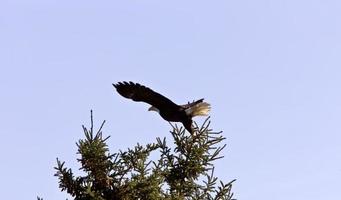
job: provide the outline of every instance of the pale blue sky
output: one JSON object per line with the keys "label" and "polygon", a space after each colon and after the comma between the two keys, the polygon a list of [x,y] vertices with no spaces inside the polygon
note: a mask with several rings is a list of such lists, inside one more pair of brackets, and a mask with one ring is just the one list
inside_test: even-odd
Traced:
{"label": "pale blue sky", "polygon": [[229,147],[224,151],[225,159],[216,162],[216,173],[224,182],[237,178],[233,189],[236,198],[248,200],[337,200],[341,198],[341,55],[341,0],[285,0],[167,1],[122,1],[10,0],[0,0],[0,88],[1,94],[0,187],[2,199],[35,199],[38,194],[48,200],[65,200],[66,194],[59,191],[57,178],[53,177],[56,156],[65,161],[67,166],[78,169],[75,141],[83,137],[81,124],[89,124],[90,109],[93,109],[97,126],[103,119],[107,120],[104,130],[105,135],[111,135],[109,142],[111,152],[130,147],[139,142],[143,144],[154,141],[156,137],[169,137],[170,126],[155,113],[147,113],[148,105],[129,101],[114,93],[111,83],[123,80],[130,80],[142,83],[180,103],[203,97],[212,104],[212,129],[223,130]]}

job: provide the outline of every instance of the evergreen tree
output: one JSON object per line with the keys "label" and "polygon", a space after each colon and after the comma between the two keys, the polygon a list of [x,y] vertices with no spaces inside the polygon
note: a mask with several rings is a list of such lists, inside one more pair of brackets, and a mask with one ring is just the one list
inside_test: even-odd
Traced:
{"label": "evergreen tree", "polygon": [[[166,138],[157,138],[156,142],[144,145],[138,144],[133,148],[111,154],[106,143],[109,137],[104,137],[102,131],[105,120],[101,125],[98,131],[94,132],[93,125],[93,117],[91,111],[91,123],[90,130],[83,126],[85,137],[77,142],[79,158],[81,169],[87,175],[75,177],[72,170],[66,167],[65,163],[57,159],[57,163],[55,176],[59,178],[59,187],[68,193],[76,200],[232,200],[232,191],[231,193],[232,182],[224,183],[214,176],[214,167],[212,162],[223,157],[220,154],[226,145],[218,146],[225,139],[220,132],[214,132],[208,127],[211,125],[208,117],[200,128],[195,122],[195,134],[191,135],[182,127],[172,126],[173,130],[171,131],[172,141],[175,145],[174,149],[168,146]],[[156,154],[159,158],[156,160],[150,160],[150,153]]]}

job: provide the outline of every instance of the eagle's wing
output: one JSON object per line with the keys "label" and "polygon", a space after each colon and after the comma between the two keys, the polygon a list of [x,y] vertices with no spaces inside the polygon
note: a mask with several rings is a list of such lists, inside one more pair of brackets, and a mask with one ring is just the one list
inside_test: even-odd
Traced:
{"label": "eagle's wing", "polygon": [[171,109],[176,108],[179,106],[173,102],[159,93],[155,92],[149,88],[138,83],[128,82],[118,82],[117,84],[113,84],[113,85],[116,89],[118,93],[124,97],[131,99],[134,101],[140,101],[145,102],[159,109]]}

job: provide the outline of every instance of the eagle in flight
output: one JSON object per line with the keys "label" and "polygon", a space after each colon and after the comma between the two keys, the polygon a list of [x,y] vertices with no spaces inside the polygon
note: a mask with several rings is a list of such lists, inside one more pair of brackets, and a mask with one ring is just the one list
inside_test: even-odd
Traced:
{"label": "eagle in flight", "polygon": [[123,81],[125,82],[119,82],[113,85],[116,89],[119,94],[126,98],[131,99],[138,102],[144,102],[150,104],[151,106],[147,111],[155,111],[159,113],[164,120],[171,122],[181,122],[188,131],[192,134],[194,133],[192,126],[192,118],[196,116],[205,116],[209,114],[210,108],[210,104],[203,101],[203,98],[184,105],[178,105],[171,101],[171,100],[149,88],[138,83]]}

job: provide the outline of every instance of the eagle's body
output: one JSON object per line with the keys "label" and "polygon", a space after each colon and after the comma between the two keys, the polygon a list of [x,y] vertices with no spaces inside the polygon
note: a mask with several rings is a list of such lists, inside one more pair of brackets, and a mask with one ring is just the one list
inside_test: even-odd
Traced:
{"label": "eagle's body", "polygon": [[210,109],[210,105],[201,99],[184,105],[178,105],[173,102],[167,98],[160,94],[155,92],[149,88],[137,83],[129,82],[118,82],[117,84],[113,84],[119,94],[134,101],[140,101],[145,102],[153,106],[149,108],[149,111],[153,110],[158,112],[164,120],[174,122],[181,122],[190,133],[193,133],[192,124],[192,117],[202,115],[207,115]]}

